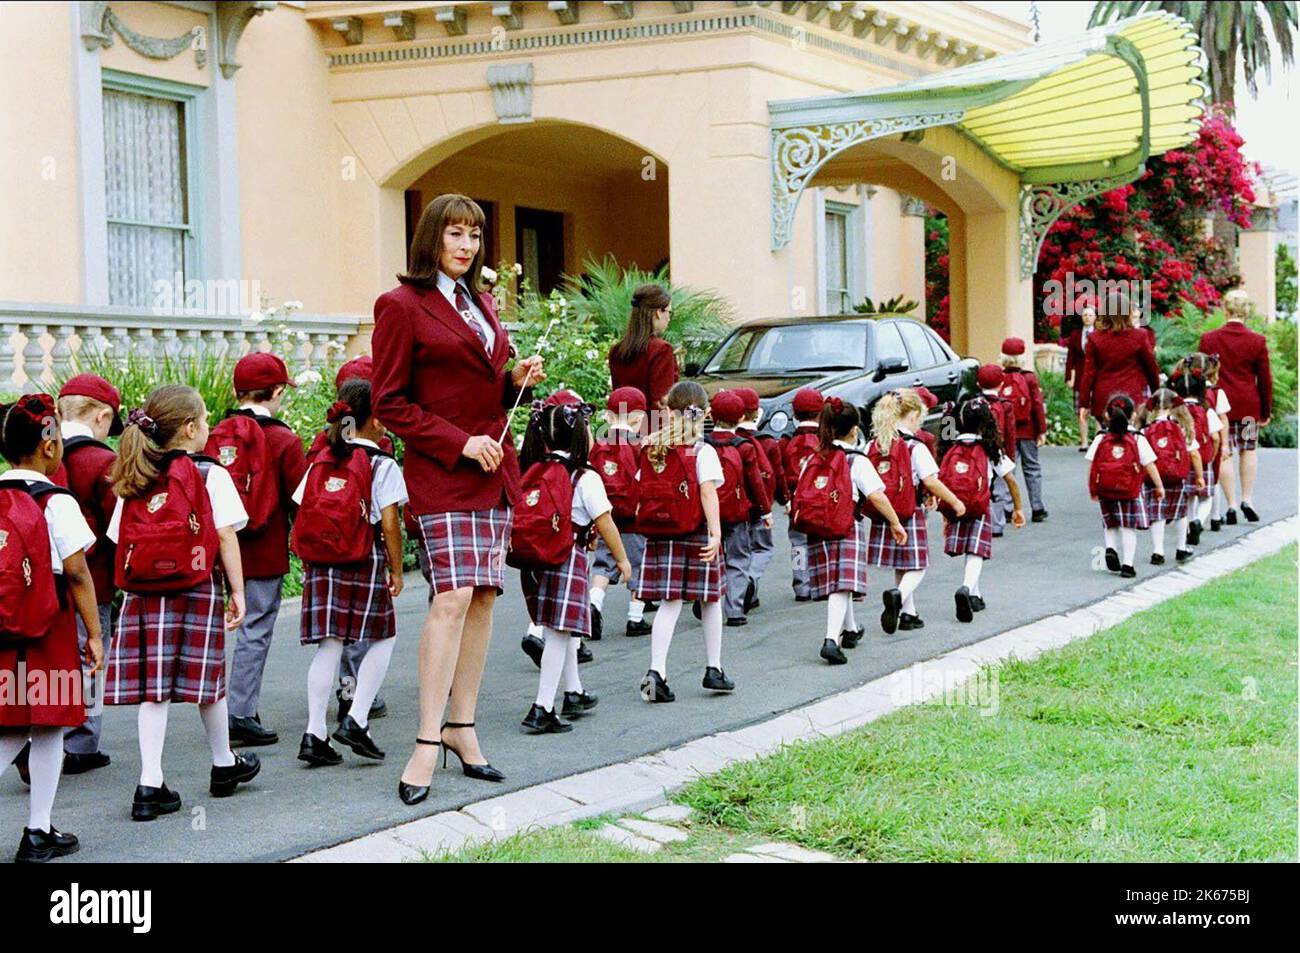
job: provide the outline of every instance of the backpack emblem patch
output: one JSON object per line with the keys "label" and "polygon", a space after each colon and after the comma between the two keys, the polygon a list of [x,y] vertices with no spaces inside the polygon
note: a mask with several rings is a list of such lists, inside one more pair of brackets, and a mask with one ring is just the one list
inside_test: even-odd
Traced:
{"label": "backpack emblem patch", "polygon": [[826,476],[819,476],[814,480],[815,489],[820,490],[825,489],[830,479]]}
{"label": "backpack emblem patch", "polygon": [[224,445],[219,448],[219,462],[224,467],[230,467],[236,460],[238,453],[238,448],[233,445]]}
{"label": "backpack emblem patch", "polygon": [[1122,446],[1114,446],[1111,451],[1113,459],[1122,459],[1125,454],[1125,448]]}
{"label": "backpack emblem patch", "polygon": [[540,501],[540,489],[534,489],[528,493],[525,499],[526,506],[535,507]]}
{"label": "backpack emblem patch", "polygon": [[8,531],[0,530],[0,550],[3,550],[7,545],[9,535]]}
{"label": "backpack emblem patch", "polygon": [[890,462],[886,460],[882,462],[877,466],[877,470],[879,474],[884,474],[889,472],[890,466]]}
{"label": "backpack emblem patch", "polygon": [[958,461],[954,464],[954,468],[958,474],[959,473],[964,474],[968,472],[970,468],[969,464],[963,461]]}
{"label": "backpack emblem patch", "polygon": [[1163,449],[1167,447],[1169,443],[1169,437],[1161,437],[1157,442],[1157,446]]}
{"label": "backpack emblem patch", "polygon": [[148,502],[146,506],[148,512],[152,514],[156,512],[166,504],[168,495],[165,491],[154,495]]}
{"label": "backpack emblem patch", "polygon": [[602,469],[605,476],[614,476],[618,471],[618,465],[617,461],[612,460],[608,460],[604,462]]}
{"label": "backpack emblem patch", "polygon": [[655,462],[652,458],[651,463],[652,468],[655,473],[660,474],[665,471],[667,462],[666,457],[657,462]]}
{"label": "backpack emblem patch", "polygon": [[346,478],[336,477],[328,478],[324,485],[326,492],[334,493],[342,490],[347,484]]}

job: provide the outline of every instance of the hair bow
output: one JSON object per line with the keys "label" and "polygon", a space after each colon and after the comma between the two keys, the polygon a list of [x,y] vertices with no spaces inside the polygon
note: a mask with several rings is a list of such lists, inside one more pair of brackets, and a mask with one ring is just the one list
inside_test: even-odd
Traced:
{"label": "hair bow", "polygon": [[136,426],[146,437],[156,440],[159,430],[157,422],[141,408],[137,408],[130,411],[127,422],[127,426]]}
{"label": "hair bow", "polygon": [[694,421],[703,419],[706,412],[704,408],[691,404],[684,408],[681,412],[683,417],[688,420]]}
{"label": "hair bow", "polygon": [[1198,367],[1192,367],[1191,372],[1192,376],[1197,377],[1203,376],[1204,372],[1202,368]]}
{"label": "hair bow", "polygon": [[533,399],[530,405],[530,421],[535,421],[539,419],[546,405],[543,399]]}
{"label": "hair bow", "polygon": [[595,411],[594,406],[588,403],[581,404],[569,404],[561,405],[559,409],[562,416],[569,426],[573,426],[579,418],[589,422]]}
{"label": "hair bow", "polygon": [[28,395],[22,398],[14,405],[13,409],[22,411],[31,421],[41,424],[55,413],[55,401],[49,394],[38,393]]}
{"label": "hair bow", "polygon": [[836,415],[843,413],[844,407],[844,403],[842,399],[836,396],[831,396],[826,399],[825,404]]}
{"label": "hair bow", "polygon": [[336,400],[330,407],[327,412],[326,417],[327,421],[332,424],[353,413],[353,409],[348,402],[341,400]]}

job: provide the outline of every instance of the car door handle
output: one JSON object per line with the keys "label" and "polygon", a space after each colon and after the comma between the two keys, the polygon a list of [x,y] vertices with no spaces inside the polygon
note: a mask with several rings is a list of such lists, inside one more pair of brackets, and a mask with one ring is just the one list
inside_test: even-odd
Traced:
{"label": "car door handle", "polygon": [[947,380],[950,382],[957,380],[958,375],[956,371],[949,371],[947,374]]}
{"label": "car door handle", "polygon": [[923,386],[923,379],[919,377],[914,379],[911,383],[912,387]]}

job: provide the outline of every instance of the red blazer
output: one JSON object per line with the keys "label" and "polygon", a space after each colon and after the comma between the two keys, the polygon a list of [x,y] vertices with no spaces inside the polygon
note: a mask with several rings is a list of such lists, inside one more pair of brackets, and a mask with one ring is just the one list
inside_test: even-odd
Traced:
{"label": "red blazer", "polygon": [[1070,382],[1072,389],[1077,393],[1080,386],[1084,362],[1083,330],[1077,328],[1059,342],[1067,349],[1065,375]]}
{"label": "red blazer", "polygon": [[775,502],[786,504],[785,483],[783,469],[783,462],[780,443],[777,439],[768,434],[759,434],[756,439],[766,455],[774,480],[772,487],[772,495]]}
{"label": "red blazer", "polygon": [[613,389],[625,386],[636,387],[646,396],[648,411],[653,412],[678,379],[678,368],[672,346],[662,338],[652,337],[646,349],[637,360],[625,363],[616,359],[614,347],[610,351],[608,357]]}
{"label": "red blazer", "polygon": [[476,293],[476,302],[495,330],[494,352],[489,356],[474,333],[441,292],[403,284],[377,298],[374,309],[375,326],[372,338],[374,365],[372,384],[375,415],[405,443],[404,471],[413,514],[484,511],[517,500],[520,477],[513,440],[506,435],[503,464],[493,473],[485,473],[477,463],[460,456],[471,435],[485,435],[498,440],[517,392],[505,368],[513,350],[508,334],[497,318],[490,295]]}
{"label": "red blazer", "polygon": [[291,511],[296,508],[291,498],[307,468],[302,441],[290,427],[264,426],[263,431],[267,444],[271,467],[278,475],[277,485],[280,501],[267,524],[254,534],[243,530],[238,535],[244,577],[251,579],[268,579],[283,576],[289,572],[289,528]]}
{"label": "red blazer", "polygon": [[[1035,440],[1047,431],[1047,424],[1045,408],[1045,402],[1040,383],[1035,372],[1021,369],[1006,368],[1005,375],[1018,374],[1023,375],[1028,385],[1031,408],[1029,422],[1016,422],[1016,439]],[[1016,419],[1015,410],[1012,406],[1010,417]]]}
{"label": "red blazer", "polygon": [[1081,406],[1087,406],[1094,417],[1104,421],[1106,404],[1117,393],[1127,394],[1136,404],[1143,400],[1147,390],[1153,391],[1159,387],[1159,372],[1147,334],[1141,329],[1127,328],[1119,331],[1097,330],[1090,334],[1085,349],[1083,376],[1079,390]]}
{"label": "red blazer", "polygon": [[726,442],[738,436],[746,441],[737,447],[743,463],[746,492],[752,505],[751,516],[767,515],[771,510],[772,497],[764,476],[771,471],[758,443],[740,430],[717,428],[710,435],[720,441]]}
{"label": "red blazer", "polygon": [[1218,386],[1226,392],[1231,405],[1230,420],[1252,418],[1259,420],[1270,418],[1272,411],[1272,377],[1266,338],[1238,321],[1229,321],[1220,328],[1202,334],[1198,348],[1203,353],[1220,355],[1220,368]]}
{"label": "red blazer", "polygon": [[115,545],[105,534],[115,508],[117,498],[112,490],[109,475],[115,460],[114,452],[102,445],[88,444],[78,448],[65,458],[51,478],[52,482],[70,490],[79,503],[82,512],[96,537],[95,543],[85,555],[94,585],[97,604],[104,605],[112,602],[115,592],[114,571]]}

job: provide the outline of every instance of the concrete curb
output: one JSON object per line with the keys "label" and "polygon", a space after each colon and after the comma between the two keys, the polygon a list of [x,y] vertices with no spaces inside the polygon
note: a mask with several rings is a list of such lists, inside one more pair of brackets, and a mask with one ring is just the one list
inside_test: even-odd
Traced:
{"label": "concrete curb", "polygon": [[978,679],[971,681],[984,667],[1010,659],[1027,660],[1100,632],[1140,612],[1275,553],[1296,540],[1300,517],[1291,517],[1261,527],[1227,546],[1087,606],[1005,631],[745,728],[698,738],[684,745],[540,784],[400,825],[290,860],[311,863],[420,861],[426,852],[456,851],[474,843],[605,814],[627,814],[662,805],[671,791],[736,762],[760,758],[791,742],[835,736],[904,707],[960,691],[969,704],[980,704]]}

